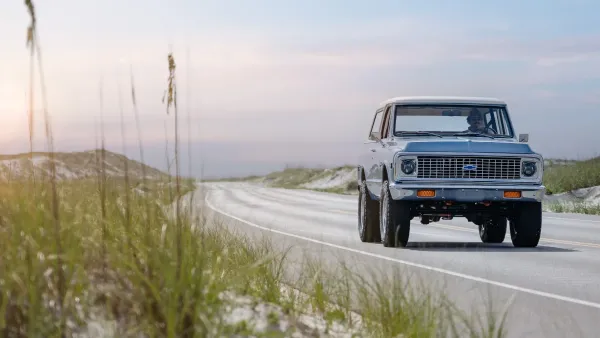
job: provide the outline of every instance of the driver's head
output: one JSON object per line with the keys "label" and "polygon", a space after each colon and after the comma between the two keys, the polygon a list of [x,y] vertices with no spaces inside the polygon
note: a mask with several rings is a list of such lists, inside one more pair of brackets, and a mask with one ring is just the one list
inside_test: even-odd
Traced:
{"label": "driver's head", "polygon": [[484,126],[483,115],[479,112],[477,108],[472,108],[467,118],[467,121],[470,126],[469,129],[474,130],[483,130]]}

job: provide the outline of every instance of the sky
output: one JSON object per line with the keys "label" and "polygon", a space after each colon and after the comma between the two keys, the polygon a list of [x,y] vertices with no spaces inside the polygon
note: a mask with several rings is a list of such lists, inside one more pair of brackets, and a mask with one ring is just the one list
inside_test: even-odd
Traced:
{"label": "sky", "polygon": [[[168,78],[167,53],[173,52],[177,66],[179,125],[185,166],[189,142],[194,175],[221,176],[264,173],[289,165],[322,166],[354,164],[378,103],[390,97],[413,95],[453,95],[497,97],[506,101],[517,133],[529,133],[531,146],[545,157],[586,158],[600,154],[600,25],[597,21],[600,2],[581,0],[484,2],[480,1],[370,1],[180,0],[76,1],[70,0],[35,1],[47,100],[57,151],[87,150],[96,147],[101,120],[108,148],[137,159],[138,137],[131,99],[131,73],[134,79],[145,157],[150,164],[165,168],[165,147],[173,147],[174,117],[162,101]],[[27,103],[29,92],[29,54],[24,41],[29,20],[23,0],[4,0],[0,4],[0,117],[4,128],[0,140],[2,154],[28,151]],[[38,74],[35,87],[35,149],[45,150],[41,87]]]}

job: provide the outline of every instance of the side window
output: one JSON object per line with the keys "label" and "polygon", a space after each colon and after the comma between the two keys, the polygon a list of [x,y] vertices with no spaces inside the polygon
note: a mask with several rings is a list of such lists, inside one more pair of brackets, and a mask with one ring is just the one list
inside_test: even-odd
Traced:
{"label": "side window", "polygon": [[497,113],[498,119],[498,123],[497,123],[499,127],[502,131],[501,133],[505,135],[507,135],[510,133],[506,118],[505,117],[504,110],[497,110],[496,115]]}
{"label": "side window", "polygon": [[381,137],[380,129],[381,131],[382,114],[383,110],[379,110],[375,114],[371,130],[370,129],[369,139],[373,140],[375,139],[371,136]]}
{"label": "side window", "polygon": [[485,115],[485,119],[486,125],[491,121],[493,122],[488,126],[501,135],[508,135],[508,128],[505,120],[501,110],[493,109]]}

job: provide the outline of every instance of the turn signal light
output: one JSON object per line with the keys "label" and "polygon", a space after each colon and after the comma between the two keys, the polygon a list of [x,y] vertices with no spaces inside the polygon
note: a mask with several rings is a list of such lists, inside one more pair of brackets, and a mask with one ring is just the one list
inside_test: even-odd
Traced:
{"label": "turn signal light", "polygon": [[417,196],[420,197],[435,197],[436,193],[435,194],[435,190],[418,190],[417,192]]}
{"label": "turn signal light", "polygon": [[504,191],[504,197],[507,198],[521,198],[521,191]]}

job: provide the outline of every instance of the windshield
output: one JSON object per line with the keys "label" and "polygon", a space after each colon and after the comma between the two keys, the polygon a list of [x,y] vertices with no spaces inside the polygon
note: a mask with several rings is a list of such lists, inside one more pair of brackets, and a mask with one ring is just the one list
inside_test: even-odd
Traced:
{"label": "windshield", "polygon": [[469,106],[461,105],[445,105],[441,106],[435,105],[400,105],[395,108],[394,136],[437,136],[457,136],[464,134],[468,136],[483,136],[497,138],[513,137],[513,133],[505,107],[474,105]]}

